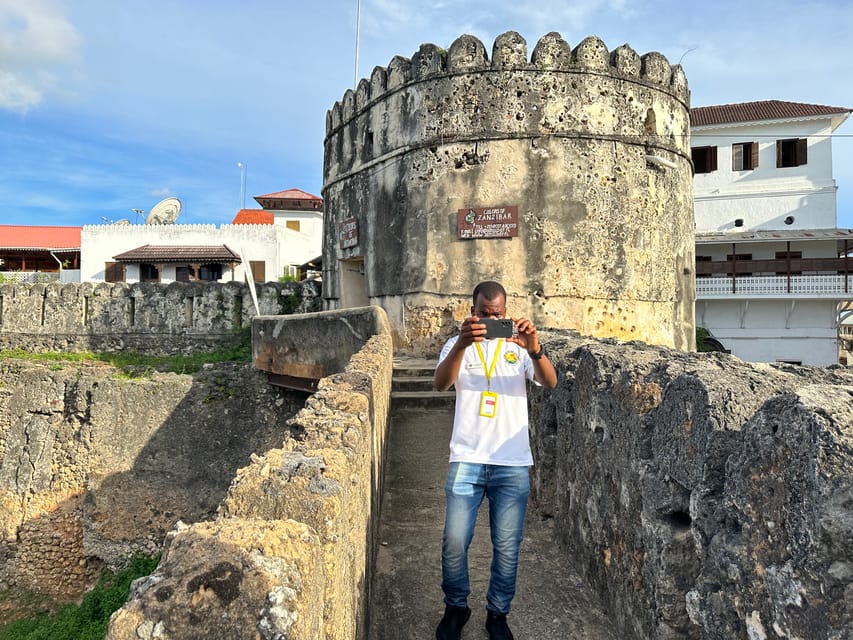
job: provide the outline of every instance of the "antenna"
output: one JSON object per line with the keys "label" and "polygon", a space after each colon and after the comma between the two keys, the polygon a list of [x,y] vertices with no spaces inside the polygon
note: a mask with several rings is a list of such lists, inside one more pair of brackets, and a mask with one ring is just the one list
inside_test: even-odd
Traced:
{"label": "antenna", "polygon": [[145,220],[145,224],[173,224],[177,218],[181,210],[181,203],[179,199],[172,197],[163,200],[156,204],[150,211]]}

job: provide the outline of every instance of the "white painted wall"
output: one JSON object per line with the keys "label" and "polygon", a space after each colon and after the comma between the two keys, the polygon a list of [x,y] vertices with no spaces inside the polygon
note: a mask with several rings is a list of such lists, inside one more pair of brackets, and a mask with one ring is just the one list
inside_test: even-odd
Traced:
{"label": "white painted wall", "polygon": [[792,300],[762,300],[750,299],[747,307],[742,300],[717,300],[697,302],[697,324],[706,328],[733,354],[745,360],[754,362],[797,361],[814,366],[827,366],[838,362],[837,332],[835,324],[837,302],[833,300],[795,300],[792,308]]}
{"label": "white painted wall", "polygon": [[[81,281],[104,281],[106,262],[113,262],[114,256],[147,244],[172,246],[179,245],[225,245],[237,253],[242,252],[246,261],[264,261],[266,280],[275,281],[283,274],[285,266],[293,264],[302,264],[320,255],[322,248],[322,232],[313,227],[314,220],[310,220],[309,231],[291,231],[282,224],[264,225],[179,225],[84,225],[81,235]],[[233,272],[226,269],[220,282],[243,281],[243,265],[239,265]],[[165,268],[161,274],[161,282],[174,281],[175,271],[174,266]],[[126,277],[128,282],[138,281],[138,269],[128,266]]]}
{"label": "white painted wall", "polygon": [[[831,127],[830,117],[769,124],[747,123],[734,126],[714,126],[694,127],[691,131],[691,147],[717,146],[718,169],[714,172],[695,175],[693,182],[697,232],[724,231],[745,231],[759,229],[800,229],[833,228],[837,225],[836,208],[836,184],[832,176]],[[776,168],[776,140],[783,139],[808,137],[808,163],[797,167]],[[732,171],[732,144],[757,141],[759,148],[759,166],[754,170]],[[784,220],[789,214],[795,217],[792,225],[785,225]],[[738,218],[744,219],[744,226],[736,228],[733,221]]]}

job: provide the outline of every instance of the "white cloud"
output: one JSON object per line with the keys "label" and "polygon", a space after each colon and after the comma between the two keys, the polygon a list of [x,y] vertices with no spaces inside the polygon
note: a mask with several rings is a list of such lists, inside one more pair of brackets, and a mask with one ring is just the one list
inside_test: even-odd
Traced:
{"label": "white cloud", "polygon": [[42,103],[45,94],[57,85],[57,69],[76,60],[81,38],[74,26],[66,19],[64,8],[60,0],[0,0],[0,109],[25,111]]}

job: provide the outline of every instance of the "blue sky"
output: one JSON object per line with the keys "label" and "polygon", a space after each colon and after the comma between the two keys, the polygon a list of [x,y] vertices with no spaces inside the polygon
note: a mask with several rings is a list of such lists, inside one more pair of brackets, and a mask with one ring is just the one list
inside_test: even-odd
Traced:
{"label": "blue sky", "polygon": [[[356,0],[230,0],[0,0],[0,224],[82,225],[135,217],[132,208],[148,210],[163,197],[178,197],[183,203],[181,223],[227,223],[241,206],[239,161],[246,165],[246,207],[259,207],[251,197],[294,187],[321,195],[325,113],[355,83]],[[853,107],[852,4],[847,0],[820,2],[777,0],[694,2],[687,0],[549,0],[504,2],[500,0],[362,0],[358,78],[369,76],[374,66],[386,66],[394,55],[410,56],[425,42],[445,47],[467,32],[481,39],[489,52],[496,36],[511,29],[525,37],[530,52],[541,35],[557,30],[573,47],[588,35],[598,35],[611,50],[626,42],[641,54],[659,50],[673,63],[682,62],[690,84],[693,106],[774,99]],[[837,130],[833,145],[835,175],[838,186],[839,226],[853,227],[853,125],[849,120]]]}

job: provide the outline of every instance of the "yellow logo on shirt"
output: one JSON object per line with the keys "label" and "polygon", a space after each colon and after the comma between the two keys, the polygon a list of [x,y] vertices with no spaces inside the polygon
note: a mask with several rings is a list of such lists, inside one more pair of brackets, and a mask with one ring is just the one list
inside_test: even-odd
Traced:
{"label": "yellow logo on shirt", "polygon": [[504,358],[507,363],[513,365],[517,364],[518,360],[518,356],[513,351],[508,351],[504,353]]}

